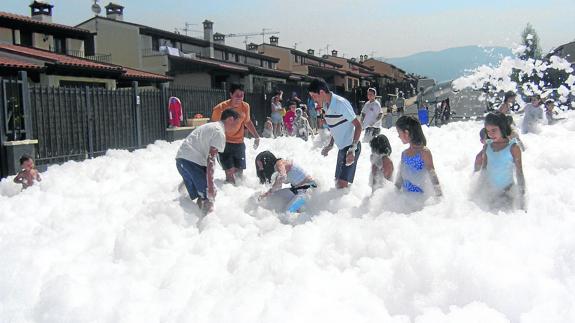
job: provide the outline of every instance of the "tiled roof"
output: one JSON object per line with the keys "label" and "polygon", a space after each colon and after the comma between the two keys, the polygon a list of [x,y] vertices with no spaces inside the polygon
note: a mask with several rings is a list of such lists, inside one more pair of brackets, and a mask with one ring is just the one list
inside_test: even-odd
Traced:
{"label": "tiled roof", "polygon": [[143,71],[124,67],[125,68],[123,68],[125,72],[122,76],[122,78],[127,79],[153,80],[164,81],[169,81],[173,78],[162,75]]}
{"label": "tiled roof", "polygon": [[28,70],[38,70],[43,69],[43,67],[39,65],[7,57],[1,57],[0,55],[0,67],[11,68],[23,69]]}
{"label": "tiled roof", "polygon": [[122,67],[100,63],[89,60],[61,54],[54,53],[49,51],[33,48],[15,45],[4,44],[0,44],[0,51],[9,52],[9,53],[18,54],[43,60],[52,62],[58,65],[83,68],[96,70],[113,71],[122,71]]}
{"label": "tiled roof", "polygon": [[26,23],[39,26],[44,26],[54,28],[83,33],[88,34],[92,33],[88,30],[69,26],[53,23],[39,21],[27,16],[19,15],[11,13],[0,11],[0,18]]}
{"label": "tiled roof", "polygon": [[[46,61],[53,64],[61,66],[72,67],[109,72],[120,74],[122,79],[146,80],[167,81],[171,80],[171,78],[166,76],[111,64],[101,63],[81,58],[51,52],[44,50],[21,46],[4,44],[0,44],[0,52],[3,52],[37,59],[42,61]],[[20,62],[19,66],[21,66],[24,70],[24,64],[31,66],[35,66],[38,68],[44,68],[38,65],[27,63],[12,59],[0,57],[1,60]]]}

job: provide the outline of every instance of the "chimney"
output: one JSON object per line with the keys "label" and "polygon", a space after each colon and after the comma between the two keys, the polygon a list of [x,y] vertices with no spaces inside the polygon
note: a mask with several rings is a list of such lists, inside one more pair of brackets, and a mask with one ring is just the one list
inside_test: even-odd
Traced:
{"label": "chimney", "polygon": [[246,47],[247,50],[251,52],[257,52],[258,50],[258,45],[252,42],[253,43],[249,43]]}
{"label": "chimney", "polygon": [[106,17],[110,19],[121,21],[123,21],[123,13],[124,7],[120,5],[110,2],[106,7],[105,5],[106,13]]}
{"label": "chimney", "polygon": [[276,36],[272,36],[268,39],[270,40],[270,44],[274,46],[277,46],[279,41],[279,38]]}
{"label": "chimney", "polygon": [[364,55],[360,55],[360,62],[363,62],[364,60]]}
{"label": "chimney", "polygon": [[365,62],[368,58],[368,55],[367,54],[363,55],[364,58],[363,59]]}
{"label": "chimney", "polygon": [[307,52],[308,54],[313,56],[314,54],[314,49],[308,49]]}
{"label": "chimney", "polygon": [[52,22],[52,13],[53,5],[50,4],[42,1],[35,0],[29,7],[31,8],[31,17],[35,20],[43,22]]}
{"label": "chimney", "polygon": [[203,21],[204,33],[204,40],[208,41],[209,43],[209,47],[204,49],[205,50],[204,55],[205,56],[210,58],[214,58],[214,49],[213,44],[214,40],[213,29],[213,22],[208,20]]}
{"label": "chimney", "polygon": [[213,35],[213,39],[214,43],[224,45],[225,43],[225,35],[220,33],[216,33]]}
{"label": "chimney", "polygon": [[336,50],[332,50],[331,52],[332,56],[337,57],[338,53],[338,51]]}

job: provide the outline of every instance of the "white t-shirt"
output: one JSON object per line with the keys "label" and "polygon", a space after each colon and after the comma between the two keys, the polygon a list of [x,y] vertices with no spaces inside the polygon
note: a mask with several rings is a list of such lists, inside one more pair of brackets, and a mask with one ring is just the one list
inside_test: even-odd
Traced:
{"label": "white t-shirt", "polygon": [[207,166],[207,158],[209,154],[210,147],[214,147],[220,152],[224,151],[226,143],[225,132],[223,124],[220,120],[216,122],[213,122],[202,125],[197,128],[185,138],[177,153],[176,158],[181,158],[195,163],[201,166]]}
{"label": "white t-shirt", "polygon": [[381,128],[381,119],[377,120],[378,115],[382,112],[381,106],[378,100],[374,100],[373,102],[367,101],[364,105],[361,112],[365,115],[363,122],[363,128],[372,127]]}

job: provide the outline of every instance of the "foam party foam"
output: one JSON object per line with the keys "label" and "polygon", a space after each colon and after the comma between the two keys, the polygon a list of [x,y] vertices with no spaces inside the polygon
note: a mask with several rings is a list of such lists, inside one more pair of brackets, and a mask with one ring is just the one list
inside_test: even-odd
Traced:
{"label": "foam party foam", "polygon": [[[218,167],[215,174],[218,191],[214,212],[199,222],[199,208],[177,189],[182,177],[177,173],[174,157],[181,142],[169,143],[161,141],[135,152],[110,150],[105,156],[81,162],[71,162],[49,167],[40,184],[23,191],[9,178],[0,181],[0,322],[413,322],[417,323],[440,322],[574,322],[575,314],[575,199],[572,188],[575,176],[575,112],[565,112],[567,119],[553,126],[544,126],[540,134],[521,137],[527,146],[523,159],[527,188],[528,211],[487,212],[470,200],[474,157],[481,148],[478,135],[481,121],[457,122],[438,128],[424,128],[445,197],[427,200],[420,208],[413,208],[410,199],[396,192],[391,183],[372,194],[368,185],[370,148],[364,144],[354,185],[348,190],[335,191],[333,177],[337,152],[333,149],[328,157],[321,157],[319,138],[306,142],[295,138],[263,139],[257,152],[247,140],[248,169],[240,186],[223,184],[224,172]],[[268,149],[281,158],[292,159],[314,176],[320,186],[306,205],[306,220],[295,225],[283,224],[278,214],[259,206],[255,196],[266,189],[258,182],[253,161],[258,152]],[[403,146],[394,129],[383,129],[393,148],[391,158],[397,168]]]}

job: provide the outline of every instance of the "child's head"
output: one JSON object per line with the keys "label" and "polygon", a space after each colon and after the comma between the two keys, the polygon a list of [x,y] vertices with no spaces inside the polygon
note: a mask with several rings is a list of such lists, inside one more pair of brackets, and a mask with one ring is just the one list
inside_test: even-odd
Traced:
{"label": "child's head", "polygon": [[257,155],[255,160],[256,168],[257,175],[259,179],[261,184],[268,182],[270,184],[272,176],[275,171],[275,165],[278,160],[271,152],[266,150],[262,152]]}
{"label": "child's head", "polygon": [[516,97],[516,93],[512,91],[509,91],[504,94],[504,103],[513,104],[515,101]]}
{"label": "child's head", "polygon": [[377,93],[376,89],[374,88],[369,88],[367,91],[367,97],[369,101],[371,101],[375,100]]}
{"label": "child's head", "polygon": [[507,119],[505,115],[499,111],[495,111],[489,113],[486,117],[484,122],[486,131],[489,138],[496,140],[503,138],[507,138],[511,133],[511,128]]}
{"label": "child's head", "polygon": [[487,139],[489,139],[488,134],[487,136],[487,132],[485,128],[482,128],[480,131],[479,135],[480,137],[480,142],[483,144],[485,144]]}
{"label": "child's head", "polygon": [[371,139],[370,144],[371,149],[373,153],[381,155],[389,156],[391,154],[392,150],[388,139],[385,135],[381,134],[380,134]]}
{"label": "child's head", "polygon": [[417,119],[412,116],[401,116],[396,122],[396,128],[398,132],[399,137],[404,144],[408,143],[416,145],[426,146],[426,139],[423,133],[421,125],[418,119]]}
{"label": "child's head", "polygon": [[289,109],[294,112],[295,112],[295,110],[297,107],[297,103],[294,101],[290,101],[289,104]]}
{"label": "child's head", "polygon": [[539,106],[541,103],[541,96],[538,94],[531,96],[531,103],[536,106]]}
{"label": "child's head", "polygon": [[264,125],[265,128],[272,128],[273,126],[273,125],[272,121],[270,117],[268,117],[267,116],[266,121]]}
{"label": "child's head", "polygon": [[34,168],[34,162],[31,156],[27,155],[22,155],[19,161],[20,161],[20,166],[23,168],[21,169],[30,170]]}
{"label": "child's head", "polygon": [[550,99],[545,102],[545,104],[546,110],[549,111],[553,112],[554,108],[554,101]]}

